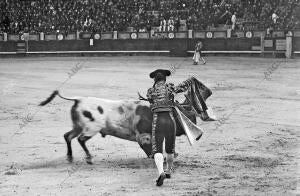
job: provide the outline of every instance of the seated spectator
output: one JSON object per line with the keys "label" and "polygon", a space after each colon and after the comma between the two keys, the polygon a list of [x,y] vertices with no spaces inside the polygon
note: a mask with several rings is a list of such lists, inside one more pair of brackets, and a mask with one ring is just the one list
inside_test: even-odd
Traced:
{"label": "seated spectator", "polygon": [[[231,19],[232,25],[232,30],[238,28],[236,21],[237,16],[250,24],[258,23],[257,28],[266,29],[272,25],[276,24],[276,28],[285,29],[293,29],[300,26],[300,11],[299,0],[277,1],[272,0],[258,1],[244,1],[216,0],[212,1],[188,0],[129,0],[125,1],[119,0],[76,0],[68,1],[46,0],[2,0],[0,3],[0,30],[7,33],[16,34],[25,32],[36,33],[42,32],[47,33],[53,33],[58,31],[66,33],[77,31],[120,31],[126,31],[127,27],[133,27],[136,29],[145,29],[148,31],[155,26],[159,26],[161,31],[168,31],[179,30],[181,20],[187,21],[188,29],[203,30],[213,26],[224,25]],[[159,12],[159,18],[154,12]],[[230,13],[234,13],[230,18]]]}

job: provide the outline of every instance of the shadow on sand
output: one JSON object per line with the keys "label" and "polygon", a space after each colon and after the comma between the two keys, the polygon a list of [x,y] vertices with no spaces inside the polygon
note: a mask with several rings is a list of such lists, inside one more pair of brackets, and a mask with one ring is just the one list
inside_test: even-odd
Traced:
{"label": "shadow on sand", "polygon": [[128,159],[122,158],[100,159],[96,157],[93,160],[93,165],[91,165],[87,164],[84,158],[80,159],[79,158],[75,159],[71,163],[67,161],[65,157],[61,157],[48,161],[42,161],[31,163],[21,164],[20,169],[25,170],[45,169],[52,168],[60,169],[79,167],[84,170],[86,167],[86,169],[90,169],[92,167],[99,168],[122,168],[137,169],[141,169],[154,168],[155,166],[153,160],[149,158],[126,158]]}

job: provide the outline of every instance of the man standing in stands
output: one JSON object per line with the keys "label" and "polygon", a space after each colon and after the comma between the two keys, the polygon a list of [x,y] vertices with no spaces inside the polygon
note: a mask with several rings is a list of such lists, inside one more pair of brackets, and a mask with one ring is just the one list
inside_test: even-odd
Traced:
{"label": "man standing in stands", "polygon": [[166,30],[167,23],[165,19],[163,17],[160,22],[160,28],[159,26],[160,31],[161,31],[165,32]]}
{"label": "man standing in stands", "polygon": [[273,25],[274,27],[277,23],[278,18],[279,18],[277,14],[274,12],[273,13],[271,17],[273,22]]}
{"label": "man standing in stands", "polygon": [[174,31],[174,22],[173,17],[170,17],[168,21],[168,28],[167,26],[168,31]]}
{"label": "man standing in stands", "polygon": [[200,60],[204,63],[202,64],[206,64],[206,63],[205,59],[200,55],[202,55],[201,52],[203,45],[201,41],[200,41],[196,44],[193,58],[194,63],[192,64],[197,65],[198,65],[198,63]]}
{"label": "man standing in stands", "polygon": [[231,18],[232,26],[231,28],[233,32],[235,30],[236,22],[236,13],[235,11]]}

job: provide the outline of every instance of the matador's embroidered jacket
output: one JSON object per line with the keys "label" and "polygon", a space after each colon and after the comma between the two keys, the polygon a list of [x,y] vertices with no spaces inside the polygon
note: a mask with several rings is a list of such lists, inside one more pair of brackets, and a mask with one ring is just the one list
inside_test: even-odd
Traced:
{"label": "matador's embroidered jacket", "polygon": [[160,81],[155,84],[154,87],[148,89],[147,96],[148,99],[150,103],[150,107],[153,112],[158,112],[171,111],[174,106],[174,95],[177,93],[185,92],[191,84],[191,80],[189,79],[176,86],[172,83],[167,83],[164,81]]}

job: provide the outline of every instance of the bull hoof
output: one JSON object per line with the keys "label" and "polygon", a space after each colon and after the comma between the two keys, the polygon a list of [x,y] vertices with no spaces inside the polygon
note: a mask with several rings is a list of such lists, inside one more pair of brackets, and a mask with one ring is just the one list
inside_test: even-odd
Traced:
{"label": "bull hoof", "polygon": [[100,133],[103,138],[107,137],[106,136],[105,134],[101,133]]}
{"label": "bull hoof", "polygon": [[73,161],[73,157],[69,155],[67,155],[67,158],[66,158],[69,163],[72,163]]}
{"label": "bull hoof", "polygon": [[86,157],[86,163],[92,165],[93,164],[92,159],[92,157]]}
{"label": "bull hoof", "polygon": [[174,158],[177,158],[179,154],[180,153],[176,153],[175,151],[174,156]]}

